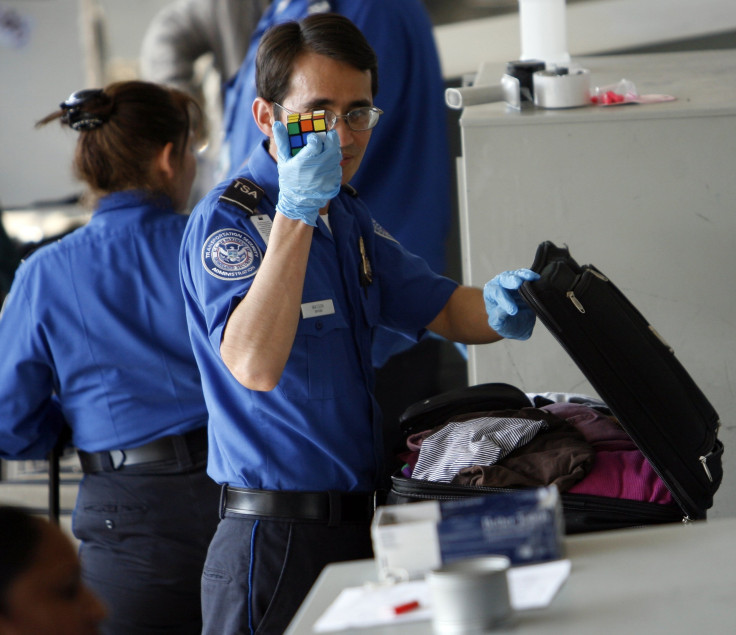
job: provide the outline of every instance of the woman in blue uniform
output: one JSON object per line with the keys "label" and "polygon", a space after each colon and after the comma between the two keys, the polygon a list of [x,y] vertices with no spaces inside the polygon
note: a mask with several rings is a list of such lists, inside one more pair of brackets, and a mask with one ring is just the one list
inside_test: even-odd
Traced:
{"label": "woman in blue uniform", "polygon": [[39,124],[57,120],[78,133],[74,172],[88,187],[87,197],[94,210],[89,224],[32,254],[19,266],[0,319],[0,457],[11,459],[43,459],[68,426],[84,472],[73,517],[73,531],[79,541],[84,580],[111,609],[103,632],[118,634],[200,633],[201,623],[199,594],[201,570],[217,518],[218,489],[205,473],[207,413],[197,368],[188,337],[178,274],[178,252],[187,217],[179,213],[185,206],[196,170],[193,146],[200,114],[193,101],[181,92],[144,82],[121,82],[102,89],[78,91]]}

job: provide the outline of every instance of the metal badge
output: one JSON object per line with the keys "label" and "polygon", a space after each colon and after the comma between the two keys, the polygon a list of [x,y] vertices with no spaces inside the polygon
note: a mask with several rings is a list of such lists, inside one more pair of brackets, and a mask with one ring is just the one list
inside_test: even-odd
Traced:
{"label": "metal badge", "polygon": [[361,257],[360,280],[361,286],[366,287],[370,285],[373,282],[371,265],[367,257],[363,238],[362,235],[359,239],[359,246]]}

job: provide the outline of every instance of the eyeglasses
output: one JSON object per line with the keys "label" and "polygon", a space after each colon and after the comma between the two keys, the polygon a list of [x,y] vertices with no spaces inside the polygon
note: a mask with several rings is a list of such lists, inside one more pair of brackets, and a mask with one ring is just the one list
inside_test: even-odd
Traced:
{"label": "eyeglasses", "polygon": [[[348,127],[354,131],[363,131],[371,129],[375,127],[379,121],[380,115],[384,114],[382,110],[374,106],[369,107],[362,107],[354,109],[343,115],[338,115],[332,111],[327,109],[319,109],[311,111],[313,116],[319,113],[324,113],[325,126],[328,131],[333,129],[337,123],[338,119],[344,119]],[[297,115],[302,114],[286,108],[275,102],[272,103],[291,115]]]}

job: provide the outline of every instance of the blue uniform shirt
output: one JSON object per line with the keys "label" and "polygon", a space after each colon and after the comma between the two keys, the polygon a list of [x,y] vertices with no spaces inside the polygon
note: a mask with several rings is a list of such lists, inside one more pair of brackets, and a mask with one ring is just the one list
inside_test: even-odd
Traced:
{"label": "blue uniform shirt", "polygon": [[[229,184],[224,182],[207,195],[192,212],[182,243],[181,275],[193,348],[199,364],[210,418],[208,473],[216,482],[251,488],[314,491],[367,491],[375,487],[382,460],[381,416],[373,396],[372,335],[378,325],[420,335],[441,310],[458,284],[432,272],[424,261],[406,251],[373,221],[364,203],[343,191],[329,205],[330,228],[320,219],[313,235],[302,298],[303,308],[292,350],[279,384],[271,391],[250,391],[238,383],[221,360],[220,349],[222,334],[230,313],[249,290],[267,246],[253,219],[241,208],[220,198]],[[265,192],[257,211],[273,219],[278,192],[278,168],[263,144],[257,148],[241,175],[260,186]],[[361,237],[372,272],[372,282],[364,287],[360,283]]]}
{"label": "blue uniform shirt", "polygon": [[[253,120],[251,107],[255,97],[255,56],[261,36],[269,27],[290,20],[298,20],[313,12],[334,11],[350,19],[363,33],[378,57],[379,90],[374,102],[386,112],[374,130],[359,171],[351,181],[377,221],[409,251],[422,257],[436,273],[444,273],[446,266],[446,245],[451,219],[451,165],[443,80],[431,23],[424,4],[417,0],[274,0],[265,11],[253,35],[250,48],[240,69],[225,88],[224,128],[225,132],[224,163],[230,166],[230,174],[237,174],[253,150],[264,138]],[[382,331],[373,350],[375,367],[381,367],[391,355],[407,348],[411,343]]]}
{"label": "blue uniform shirt", "polygon": [[52,244],[42,247],[20,265],[0,318],[0,457],[22,459],[43,458],[53,446],[64,419],[73,428],[73,445],[87,452],[139,446],[162,436],[183,433],[206,424],[207,415],[198,372],[188,336],[178,271],[178,252],[187,217],[172,211],[168,200],[146,201],[141,192],[123,191],[103,198],[88,224]]}

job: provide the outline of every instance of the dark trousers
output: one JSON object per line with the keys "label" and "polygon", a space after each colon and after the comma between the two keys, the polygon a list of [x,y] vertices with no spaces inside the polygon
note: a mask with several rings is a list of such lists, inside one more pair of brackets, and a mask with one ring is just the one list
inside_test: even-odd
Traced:
{"label": "dark trousers", "polygon": [[108,605],[109,617],[103,626],[104,635],[199,635],[201,627],[200,582],[207,549],[218,522],[219,487],[206,475],[204,461],[194,469],[183,473],[147,474],[101,472],[85,475],[82,481],[73,518],[73,533],[82,541],[80,551],[84,581]]}
{"label": "dark trousers", "polygon": [[324,566],[332,562],[372,558],[369,523],[344,524],[334,527],[316,523],[260,520],[249,517],[228,516],[221,520],[210,546],[202,579],[203,635],[232,635],[247,634],[282,635]]}

